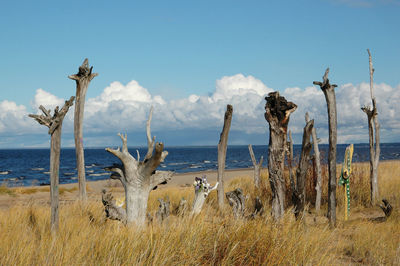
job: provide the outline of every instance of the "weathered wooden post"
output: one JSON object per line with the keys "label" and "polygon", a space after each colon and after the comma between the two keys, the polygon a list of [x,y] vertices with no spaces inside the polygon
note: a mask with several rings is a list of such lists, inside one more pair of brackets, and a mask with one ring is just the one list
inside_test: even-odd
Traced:
{"label": "weathered wooden post", "polygon": [[315,85],[319,85],[325,96],[327,104],[328,115],[329,131],[329,143],[328,166],[329,175],[328,200],[328,216],[331,226],[336,226],[336,188],[337,184],[336,177],[336,160],[337,128],[337,117],[336,100],[334,88],[338,86],[335,84],[330,84],[328,77],[329,72],[329,68],[327,68],[323,77],[323,81],[321,82],[314,81],[313,84]]}
{"label": "weathered wooden post", "polygon": [[254,183],[256,188],[258,189],[260,185],[260,174],[262,166],[263,160],[263,156],[261,156],[260,160],[257,164],[257,161],[254,154],[251,143],[250,145],[249,143],[248,147],[252,162],[254,166]]}
{"label": "weathered wooden post", "polygon": [[[370,106],[366,106],[362,107],[362,111],[366,113],[368,120],[369,137],[370,159],[370,196],[371,205],[375,205],[377,203],[379,196],[378,173],[379,160],[380,152],[380,125],[378,119],[378,113],[376,104],[376,100],[373,93],[373,75],[375,70],[373,67],[371,54],[369,49],[367,49],[369,56],[370,87],[371,98],[372,102],[372,109]],[[374,139],[374,134],[375,136],[375,142]]]}
{"label": "weathered wooden post", "polygon": [[79,191],[79,198],[82,200],[86,200],[86,190],[85,167],[84,160],[83,137],[83,125],[84,107],[86,94],[89,84],[93,78],[97,76],[97,73],[92,73],[93,66],[89,68],[88,58],[87,60],[86,58],[80,67],[77,74],[68,76],[71,79],[76,81],[76,99],[74,115],[74,135],[75,139],[76,159],[78,175]]}
{"label": "weathered wooden post", "polygon": [[[316,196],[315,207],[317,212],[321,211],[320,210],[321,200],[322,187],[321,189],[322,179],[322,173],[320,161],[320,154],[318,144],[319,141],[316,134],[316,130],[314,126],[312,129],[312,137],[314,153],[315,169],[315,170],[317,177],[316,188],[315,186],[316,192]],[[305,116],[306,123],[310,122],[309,121],[309,116],[307,112]]]}
{"label": "weathered wooden post", "polygon": [[149,194],[151,190],[155,189],[157,185],[165,183],[170,180],[173,173],[168,171],[156,171],[156,169],[169,153],[167,151],[163,151],[164,147],[163,143],[155,142],[155,137],[151,137],[150,125],[151,121],[153,108],[151,108],[149,118],[147,122],[147,129],[148,151],[143,161],[140,161],[139,154],[137,160],[129,153],[127,143],[127,136],[125,135],[119,134],[123,144],[122,149],[123,150],[117,149],[106,148],[106,151],[117,157],[123,164],[115,164],[111,167],[107,167],[106,170],[113,172],[109,178],[120,180],[125,190],[126,214],[126,220],[128,224],[135,223],[140,226],[145,224],[147,206]]}
{"label": "weathered wooden post", "polygon": [[303,132],[302,149],[299,163],[298,167],[296,171],[296,188],[293,194],[295,209],[294,211],[296,218],[302,217],[299,215],[303,212],[305,204],[305,187],[307,172],[309,164],[310,154],[309,156],[312,146],[310,140],[313,128],[314,120],[312,120],[307,122]]}
{"label": "weathered wooden post", "polygon": [[[288,169],[289,175],[290,185],[292,192],[294,192],[296,188],[295,189],[295,184],[293,175],[292,171],[293,155],[293,142],[291,130],[289,130],[289,141],[287,141],[286,152],[288,165]],[[292,202],[293,204],[295,203],[293,202]]]}
{"label": "weathered wooden post", "polygon": [[69,107],[73,105],[74,98],[73,96],[66,102],[60,111],[58,106],[55,108],[53,116],[51,116],[51,111],[45,109],[42,105],[38,108],[43,112],[44,115],[29,114],[29,116],[35,119],[39,124],[47,126],[49,128],[48,132],[51,136],[50,164],[50,187],[51,209],[51,229],[53,233],[58,231],[59,225],[59,215],[58,211],[59,201],[59,169],[60,155],[61,137],[62,123],[65,116],[69,109]]}
{"label": "weathered wooden post", "polygon": [[288,101],[283,97],[279,95],[279,92],[272,92],[265,98],[267,102],[265,108],[265,118],[269,124],[269,131],[268,164],[269,179],[272,192],[272,214],[275,220],[280,219],[284,213],[286,188],[283,174],[284,168],[285,151],[287,130],[290,114],[296,110],[297,106],[293,103]]}
{"label": "weathered wooden post", "polygon": [[212,188],[211,186],[207,181],[205,174],[202,178],[196,177],[193,185],[195,190],[195,197],[193,202],[193,206],[192,210],[191,215],[195,215],[201,212],[202,207],[204,203],[210,192],[216,189],[217,189],[219,183],[217,182]]}
{"label": "weathered wooden post", "polygon": [[217,180],[219,184],[218,188],[217,189],[217,195],[219,208],[222,209],[224,205],[224,176],[226,157],[227,145],[229,132],[231,124],[233,109],[232,105],[227,105],[227,109],[225,113],[224,120],[224,124],[223,129],[220,136],[220,140],[218,146],[218,176]]}

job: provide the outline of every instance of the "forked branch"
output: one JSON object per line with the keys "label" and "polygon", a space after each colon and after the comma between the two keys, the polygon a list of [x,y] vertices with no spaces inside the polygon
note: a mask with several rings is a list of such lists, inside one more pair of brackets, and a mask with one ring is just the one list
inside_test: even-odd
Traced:
{"label": "forked branch", "polygon": [[146,124],[146,131],[148,146],[148,150],[144,160],[145,161],[151,158],[152,156],[155,144],[155,136],[152,137],[151,134],[151,124],[153,109],[153,105],[150,110],[149,117]]}

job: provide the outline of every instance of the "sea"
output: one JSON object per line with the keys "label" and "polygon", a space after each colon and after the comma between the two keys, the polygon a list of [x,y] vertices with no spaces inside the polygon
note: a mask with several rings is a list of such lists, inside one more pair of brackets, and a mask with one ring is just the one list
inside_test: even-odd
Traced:
{"label": "sea", "polygon": [[[50,181],[49,165],[50,149],[0,149],[0,185],[6,185],[10,187],[17,186],[48,185]],[[169,153],[164,162],[160,164],[158,170],[164,170],[173,171],[177,173],[185,173],[216,170],[218,166],[217,161],[217,146],[187,146],[183,147],[164,147]],[[91,181],[108,179],[111,174],[103,169],[115,163],[120,163],[117,158],[105,151],[105,148],[85,148],[85,160],[86,176],[87,180]],[[62,148],[60,158],[60,170],[59,179],[61,184],[72,183],[77,183],[77,174],[74,148]],[[253,167],[247,144],[237,146],[228,146],[226,160],[226,169],[249,168]],[[380,160],[400,160],[400,143],[381,143],[381,149]],[[353,162],[364,162],[369,161],[369,144],[354,144]],[[253,148],[257,161],[263,156],[264,160],[263,166],[267,167],[268,145],[255,145]],[[327,163],[329,145],[320,144],[321,159],[323,164]],[[337,147],[337,163],[343,162],[344,153],[347,145],[338,144]],[[142,147],[129,147],[130,153],[136,158],[136,150],[139,151],[141,158],[144,158],[148,148]],[[294,153],[295,161],[298,160],[301,150],[301,145],[294,145]]]}

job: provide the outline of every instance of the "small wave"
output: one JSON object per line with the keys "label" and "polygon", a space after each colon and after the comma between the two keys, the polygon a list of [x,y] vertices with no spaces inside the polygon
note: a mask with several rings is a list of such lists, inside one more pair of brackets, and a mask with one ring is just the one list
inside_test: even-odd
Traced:
{"label": "small wave", "polygon": [[93,173],[95,171],[93,170],[88,170],[85,172],[89,173]]}
{"label": "small wave", "polygon": [[43,172],[43,174],[50,174],[50,172]]}
{"label": "small wave", "polygon": [[75,174],[76,173],[71,172],[73,173],[69,172],[63,173],[64,176],[71,176]]}
{"label": "small wave", "polygon": [[202,161],[205,163],[211,163],[211,161],[207,160]]}
{"label": "small wave", "polygon": [[36,171],[42,171],[45,169],[43,168],[31,168],[31,170]]}
{"label": "small wave", "polygon": [[182,165],[189,164],[186,162],[177,162],[175,163],[170,163],[167,165],[173,166]]}
{"label": "small wave", "polygon": [[95,173],[93,174],[89,174],[89,176],[99,176],[110,175],[110,173]]}
{"label": "small wave", "polygon": [[1,170],[0,175],[6,175],[10,173],[10,171],[2,171]]}
{"label": "small wave", "polygon": [[189,168],[194,169],[199,168],[202,166],[200,165],[191,165]]}

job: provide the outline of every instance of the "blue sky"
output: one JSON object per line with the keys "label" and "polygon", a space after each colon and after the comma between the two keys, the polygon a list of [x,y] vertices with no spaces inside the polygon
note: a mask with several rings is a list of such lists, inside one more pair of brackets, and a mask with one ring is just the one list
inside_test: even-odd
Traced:
{"label": "blue sky", "polygon": [[[88,100],[97,98],[115,81],[125,85],[134,80],[152,96],[140,108],[131,101],[128,106],[135,106],[141,110],[132,109],[130,115],[145,115],[149,105],[154,104],[154,96],[158,95],[171,109],[176,105],[176,101],[187,99],[192,95],[211,98],[218,90],[217,82],[226,77],[223,90],[228,93],[231,79],[240,82],[246,80],[250,91],[254,84],[247,79],[253,77],[266,86],[265,91],[278,90],[283,93],[288,88],[299,88],[303,91],[312,85],[312,80],[320,80],[326,66],[331,68],[331,80],[340,86],[351,83],[356,91],[365,82],[369,82],[367,47],[372,50],[375,69],[375,82],[397,94],[399,90],[400,56],[399,44],[400,40],[400,1],[378,0],[271,1],[214,1],[2,1],[0,11],[1,56],[0,60],[1,86],[0,101],[14,102],[22,113],[36,112],[38,88],[55,96],[59,100],[68,98],[75,93],[74,82],[66,77],[73,74],[86,56],[99,74],[92,82],[88,91]],[[237,143],[241,145],[240,139],[257,139],[258,144],[264,144],[266,128],[265,122],[258,118],[252,122],[263,123],[264,132],[246,125],[247,118],[243,117],[237,121]],[[0,126],[1,147],[11,146],[22,143],[15,135],[25,136],[32,132],[25,129],[33,126],[21,125],[11,129],[4,120],[2,130]],[[133,126],[114,126],[114,130],[105,127],[94,130],[89,124],[86,131],[89,145],[90,137],[105,138],[113,131],[139,132],[145,118],[132,122]],[[180,130],[179,135],[199,127],[184,123],[178,123],[171,127],[159,125],[154,121],[156,131],[163,132]],[[41,140],[37,143],[29,138],[23,141],[24,146],[44,145],[46,137],[45,130],[35,126],[35,132]],[[386,128],[383,141],[389,142],[399,138],[397,126]],[[349,136],[343,122],[343,141],[366,142],[366,136]],[[321,112],[321,137],[325,138],[323,111],[318,109],[314,116]],[[300,141],[301,119],[297,118],[294,130]],[[222,106],[215,114],[223,114],[224,104],[233,99],[228,97],[218,104]],[[215,120],[210,127],[203,130],[220,131],[220,127]],[[19,117],[8,104],[2,111],[9,111],[11,116]],[[263,106],[261,92],[259,91],[260,100],[252,101],[257,106]],[[210,137],[201,143],[208,144],[219,141]],[[195,141],[186,139],[183,144],[199,144]],[[179,118],[172,110],[171,118],[176,122]],[[390,101],[388,92],[381,101]],[[66,134],[72,130],[66,122]],[[396,125],[400,123],[397,118],[393,118]],[[366,128],[364,121],[360,133]],[[131,91],[139,88],[131,85]],[[317,101],[325,101],[317,95]],[[118,92],[124,94],[126,87]],[[346,128],[349,133],[355,128]],[[240,73],[243,77],[233,78]],[[291,100],[291,94],[285,96]],[[398,111],[390,109],[388,113]]]}

